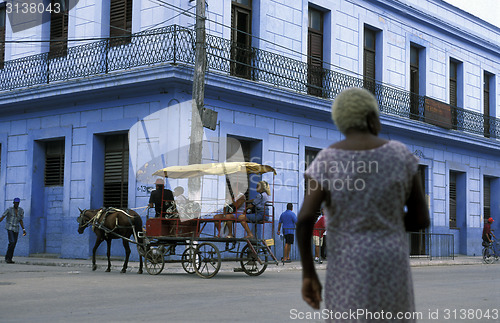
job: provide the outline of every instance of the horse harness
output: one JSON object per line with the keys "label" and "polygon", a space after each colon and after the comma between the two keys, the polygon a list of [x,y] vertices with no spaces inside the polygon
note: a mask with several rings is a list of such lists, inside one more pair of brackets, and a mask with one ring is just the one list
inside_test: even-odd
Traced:
{"label": "horse harness", "polygon": [[[108,234],[112,234],[120,238],[128,240],[132,242],[137,243],[113,231],[117,229],[127,229],[132,228],[134,236],[137,242],[137,236],[136,232],[135,227],[132,222],[133,216],[121,209],[110,207],[106,208],[101,208],[90,220],[86,222],[83,226],[89,226],[92,222],[92,229],[95,233],[97,228],[105,232],[106,239],[108,238]],[[104,225],[104,223],[108,215],[115,212],[119,212],[127,216],[131,226],[122,226],[118,224],[118,217],[116,217],[115,227],[112,229],[110,229]],[[85,209],[82,213],[85,213]]]}

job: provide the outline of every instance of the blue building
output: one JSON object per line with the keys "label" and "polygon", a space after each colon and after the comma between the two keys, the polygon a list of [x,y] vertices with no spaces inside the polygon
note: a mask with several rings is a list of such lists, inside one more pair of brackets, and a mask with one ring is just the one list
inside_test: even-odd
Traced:
{"label": "blue building", "polygon": [[[206,1],[208,67],[204,106],[219,113],[215,130],[204,129],[203,162],[225,161],[238,151],[244,159],[271,165],[277,169],[274,187],[276,222],[289,201],[297,212],[304,197],[303,171],[319,150],[342,137],[329,118],[332,99],[343,89],[354,86],[369,88],[377,97],[382,111],[383,137],[403,141],[420,159],[420,169],[432,217],[429,233],[454,235],[454,253],[480,255],[484,218],[500,216],[500,181],[500,79],[500,29],[440,0],[316,0],[304,1],[248,0]],[[187,164],[190,139],[192,84],[194,60],[194,2],[183,0],[165,2],[138,0],[84,1],[53,0],[62,10],[21,17],[12,13],[7,0],[0,3],[0,67],[0,210],[7,209],[18,196],[25,211],[28,236],[19,239],[16,255],[47,253],[69,258],[88,258],[93,244],[94,234],[77,235],[78,208],[87,209],[110,205],[137,208],[143,216],[155,178],[150,174],[166,166]],[[203,187],[204,194],[216,198],[225,195],[225,182],[209,177]],[[0,245],[6,246],[7,235],[0,235]],[[172,188],[187,181],[169,181]],[[118,242],[113,254],[123,253]],[[250,197],[256,193],[251,183]],[[267,173],[262,179],[273,181]],[[219,201],[209,207],[219,207]]]}

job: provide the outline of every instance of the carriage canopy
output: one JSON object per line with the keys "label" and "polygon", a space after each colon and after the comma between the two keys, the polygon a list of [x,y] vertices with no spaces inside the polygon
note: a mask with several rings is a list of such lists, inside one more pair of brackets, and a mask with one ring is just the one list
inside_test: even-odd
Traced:
{"label": "carriage canopy", "polygon": [[271,172],[276,176],[276,172],[273,167],[251,162],[227,162],[223,163],[195,164],[184,166],[172,166],[164,168],[153,173],[153,176],[159,176],[171,178],[188,178],[206,175],[223,175],[239,173],[243,173],[262,174]]}

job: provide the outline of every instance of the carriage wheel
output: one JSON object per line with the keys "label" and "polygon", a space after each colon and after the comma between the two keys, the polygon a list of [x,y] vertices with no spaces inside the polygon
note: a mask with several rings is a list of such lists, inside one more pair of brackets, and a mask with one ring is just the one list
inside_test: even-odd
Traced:
{"label": "carriage wheel", "polygon": [[164,255],[159,248],[150,248],[146,253],[144,259],[145,257],[145,267],[149,274],[154,275],[158,275],[163,269],[165,264],[164,259]]}
{"label": "carriage wheel", "polygon": [[[245,273],[250,276],[258,276],[262,274],[266,270],[268,262],[268,253],[265,247],[257,246],[253,246],[257,254],[252,251],[248,244],[242,249],[240,256],[241,259],[240,262],[242,268]],[[262,263],[259,263],[259,257]]]}
{"label": "carriage wheel", "polygon": [[199,266],[193,266],[195,271],[197,275],[203,278],[210,278],[216,275],[219,270],[221,266],[221,257],[220,253],[218,249],[214,244],[210,243],[202,243],[197,246],[195,253],[195,259],[199,259]]}
{"label": "carriage wheel", "polygon": [[[196,252],[195,248],[191,247],[188,247],[183,253],[181,258],[182,262],[182,266],[185,271],[189,274],[193,274],[196,272],[195,267],[195,266],[199,269],[201,265],[200,258],[198,254]],[[197,255],[194,257],[192,256]]]}
{"label": "carriage wheel", "polygon": [[492,264],[494,262],[495,258],[492,254],[492,250],[488,247],[484,247],[486,248],[483,248],[483,259],[484,263],[488,264]]}

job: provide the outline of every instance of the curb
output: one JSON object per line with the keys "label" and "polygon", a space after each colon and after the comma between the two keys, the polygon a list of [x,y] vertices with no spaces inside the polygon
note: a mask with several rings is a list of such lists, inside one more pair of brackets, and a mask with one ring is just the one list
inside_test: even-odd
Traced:
{"label": "curb", "polygon": [[[42,258],[28,257],[14,257],[15,264],[45,266],[70,267],[85,268],[92,268],[91,259]],[[444,260],[440,259],[435,260],[425,259],[410,259],[410,267],[416,267],[441,266],[466,265],[474,265],[483,264],[481,256],[458,256],[453,259],[448,259]],[[268,263],[267,271],[301,271],[302,267],[299,260],[294,260],[293,262],[284,264],[280,262],[277,266],[273,263]],[[239,263],[235,261],[229,262],[222,262],[220,272],[233,272],[235,268],[239,267]],[[166,264],[164,271],[171,272],[184,272],[180,264]],[[112,271],[116,270],[121,271],[123,259],[112,259]],[[128,265],[129,272],[137,271],[139,267],[139,261],[130,261]],[[103,259],[97,259],[98,271],[107,267],[107,261]],[[317,270],[326,270],[327,266],[327,262],[320,264],[315,264]],[[5,264],[4,259],[0,263]]]}

